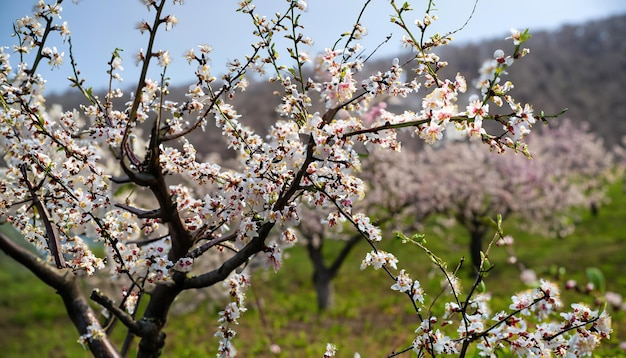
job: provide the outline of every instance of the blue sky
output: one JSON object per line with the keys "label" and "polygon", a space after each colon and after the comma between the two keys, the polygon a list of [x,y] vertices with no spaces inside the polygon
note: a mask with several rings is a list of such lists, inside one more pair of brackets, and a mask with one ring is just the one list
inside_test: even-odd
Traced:
{"label": "blue sky", "polygon": [[[67,0],[63,4],[63,20],[68,22],[72,34],[75,55],[82,73],[87,79],[89,85],[97,89],[105,87],[108,80],[106,71],[111,52],[116,48],[123,48],[124,69],[122,73],[125,81],[122,87],[130,86],[138,71],[132,58],[138,50],[146,47],[147,35],[142,35],[133,27],[141,20],[151,20],[155,12],[147,12],[140,0],[79,0],[77,4]],[[212,66],[216,75],[223,72],[225,62],[250,53],[250,44],[253,40],[249,18],[245,14],[235,13],[237,0],[186,0],[183,6],[169,6],[166,12],[179,17],[179,25],[159,37],[156,49],[170,50],[175,62],[167,69],[175,84],[189,83],[193,78],[193,70],[182,57],[184,51],[199,44],[210,44],[214,49]],[[479,0],[473,17],[465,29],[455,35],[455,43],[460,44],[507,36],[510,28],[530,28],[531,32],[557,28],[565,24],[575,24],[612,15],[626,13],[626,0]],[[360,11],[363,0],[308,0],[309,8],[302,18],[305,34],[315,41],[314,47],[308,51],[313,54],[332,45],[340,33],[348,31]],[[392,39],[381,51],[381,56],[398,53],[401,34],[388,21],[391,10],[387,0],[373,0],[366,11],[363,23],[367,26],[369,34],[364,42],[366,49],[372,50],[390,33],[394,32]],[[437,0],[437,13],[440,18],[435,31],[446,32],[460,28],[471,13],[474,2],[470,0]],[[11,46],[15,39],[11,37],[13,20],[28,14],[36,0],[3,0],[0,15],[0,46]],[[48,80],[47,90],[57,91],[67,88],[68,67],[51,70],[45,65],[39,72]],[[279,0],[256,0],[258,12],[269,15],[285,10],[287,2]],[[412,1],[415,18],[422,15],[426,0]],[[64,44],[57,41],[56,46],[68,56],[68,50]]]}

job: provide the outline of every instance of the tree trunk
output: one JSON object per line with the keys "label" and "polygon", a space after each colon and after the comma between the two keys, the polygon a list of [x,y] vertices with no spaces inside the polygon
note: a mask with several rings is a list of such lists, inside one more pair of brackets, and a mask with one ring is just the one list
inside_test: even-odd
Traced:
{"label": "tree trunk", "polygon": [[333,275],[326,266],[322,252],[323,246],[323,239],[318,235],[313,235],[307,239],[307,250],[313,266],[313,281],[316,294],[318,310],[322,311],[328,308],[332,305],[332,283]]}
{"label": "tree trunk", "polygon": [[318,310],[322,311],[327,309],[333,305],[334,301],[334,285],[332,280],[334,276],[328,269],[324,268],[314,269],[313,280],[316,292]]}
{"label": "tree trunk", "polygon": [[[88,327],[93,324],[99,321],[95,312],[91,309],[85,296],[81,290],[78,279],[72,276],[72,280],[68,279],[66,286],[57,291],[62,298],[68,315],[81,335],[88,332]],[[103,358],[115,358],[120,357],[120,355],[110,341],[108,336],[105,335],[96,339],[89,338],[87,341],[89,348],[94,357]]]}
{"label": "tree trunk", "polygon": [[471,261],[474,269],[477,271],[480,269],[481,260],[482,242],[484,236],[482,231],[474,229],[470,233],[470,245],[469,245]]}
{"label": "tree trunk", "polygon": [[185,277],[185,273],[175,272],[172,278],[173,284],[160,284],[155,287],[150,296],[150,299],[143,316],[138,322],[143,330],[137,353],[137,357],[144,358],[153,358],[160,357],[165,344],[166,334],[162,331],[167,320],[169,310],[175,299],[182,290],[181,284]]}
{"label": "tree trunk", "polygon": [[331,307],[334,301],[334,286],[332,281],[343,263],[352,249],[361,239],[361,235],[358,234],[353,236],[347,241],[330,266],[326,265],[323,255],[323,238],[318,235],[313,235],[307,239],[307,248],[309,256],[313,264],[313,280],[316,292],[318,308],[321,312]]}

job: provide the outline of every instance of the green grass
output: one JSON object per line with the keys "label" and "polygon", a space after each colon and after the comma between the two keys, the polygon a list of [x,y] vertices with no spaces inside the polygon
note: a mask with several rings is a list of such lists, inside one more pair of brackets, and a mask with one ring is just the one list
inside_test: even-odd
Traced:
{"label": "green grass", "polygon": [[[338,357],[351,357],[356,350],[364,357],[380,357],[407,346],[413,338],[413,333],[418,321],[406,297],[390,290],[392,282],[382,271],[359,270],[360,261],[369,249],[365,243],[357,245],[335,281],[335,306],[326,312],[318,313],[311,279],[312,270],[304,248],[297,247],[287,252],[283,267],[278,273],[258,271],[253,280],[254,288],[247,292],[248,310],[241,319],[234,342],[242,357],[276,357],[268,350],[272,342],[283,348],[280,357],[321,357],[327,342],[334,342],[340,348]],[[575,233],[564,239],[548,239],[515,230],[513,220],[505,222],[506,232],[516,238],[515,248],[518,259],[544,277],[551,277],[553,267],[565,267],[567,277],[586,284],[585,267],[599,267],[607,278],[607,289],[626,295],[626,218],[626,197],[620,183],[611,187],[612,202],[601,209],[597,217],[584,213]],[[66,317],[60,298],[28,272],[0,253],[0,345],[2,357],[90,357],[76,342],[78,334]],[[168,337],[164,356],[185,357],[214,356],[217,341],[213,335],[217,325],[215,306],[207,302],[191,313],[171,317],[166,330]],[[381,248],[396,253],[400,260],[400,266],[422,281],[427,293],[435,293],[441,279],[425,254],[416,247],[393,240],[383,241]],[[494,248],[491,258],[496,267],[487,279],[487,289],[494,294],[493,304],[497,310],[506,307],[511,293],[525,288],[517,278],[519,274],[516,268],[505,263],[508,254],[501,248]],[[459,226],[447,230],[443,236],[437,236],[427,227],[427,246],[454,266],[466,251],[466,234]],[[598,357],[626,356],[626,352],[618,350],[618,343],[626,340],[626,313],[613,311],[614,332],[610,341],[603,344],[597,352]],[[567,304],[579,301],[594,302],[590,297],[566,291],[562,295]],[[325,247],[329,256],[338,251],[342,243],[330,241]],[[120,343],[124,332],[119,331],[114,338]]]}

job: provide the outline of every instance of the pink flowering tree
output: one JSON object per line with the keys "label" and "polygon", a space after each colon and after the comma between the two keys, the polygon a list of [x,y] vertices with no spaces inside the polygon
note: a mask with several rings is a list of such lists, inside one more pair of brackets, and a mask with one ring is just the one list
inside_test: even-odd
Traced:
{"label": "pink flowering tree", "polygon": [[[360,176],[366,186],[366,194],[353,203],[353,209],[367,212],[372,221],[381,228],[383,234],[390,235],[397,230],[417,230],[425,217],[438,203],[427,201],[434,198],[421,195],[420,184],[427,181],[426,178],[430,176],[428,168],[415,165],[415,153],[408,151],[398,152],[375,150],[364,155]],[[301,242],[306,248],[313,267],[313,282],[317,298],[318,309],[324,310],[332,306],[334,289],[332,282],[352,250],[362,240],[361,233],[347,225],[331,228],[325,222],[324,212],[313,207],[304,206],[300,213],[301,219],[297,229]],[[333,253],[324,250],[324,242],[329,239],[342,240],[341,249]]]}
{"label": "pink flowering tree", "polygon": [[[396,131],[410,131],[430,144],[440,140],[449,125],[467,131],[497,151],[526,151],[524,139],[535,122],[546,117],[510,97],[511,84],[499,81],[505,69],[529,52],[520,46],[529,36],[527,32],[512,32],[513,49],[509,55],[497,50],[487,79],[481,83],[481,94],[470,110],[458,109],[456,97],[467,89],[461,74],[452,79],[440,78],[437,71],[446,65],[431,50],[450,41],[450,35],[422,36],[435,18],[430,15],[433,3],[418,21],[407,23],[411,5],[389,2],[393,21],[404,34],[403,43],[415,51],[410,63],[392,62],[387,71],[361,75],[366,79],[356,82],[366,60],[357,41],[367,32],[360,20],[319,57],[318,70],[326,74],[319,81],[302,76],[309,60],[306,50],[311,41],[298,21],[307,4],[304,0],[287,1],[284,9],[269,17],[258,15],[252,0],[239,2],[239,11],[253,23],[258,40],[247,55],[229,62],[227,73],[217,78],[209,65],[211,48],[205,44],[188,51],[185,56],[194,69],[197,80],[190,85],[185,101],[175,102],[168,98],[168,83],[165,74],[172,57],[167,49],[157,49],[155,39],[161,31],[172,30],[179,20],[169,12],[183,1],[143,0],[152,21],[140,21],[138,28],[146,38],[146,46],[135,58],[141,70],[130,95],[118,88],[122,61],[118,50],[112,52],[107,73],[110,85],[103,98],[93,96],[72,55],[70,30],[67,23],[60,23],[61,0],[47,4],[42,0],[35,7],[35,14],[16,20],[14,54],[0,49],[0,124],[3,165],[0,169],[0,202],[3,223],[16,229],[19,235],[0,234],[0,248],[59,294],[79,335],[79,342],[100,358],[125,355],[133,337],[139,337],[137,349],[140,357],[159,357],[165,344],[166,321],[177,297],[187,291],[220,285],[233,298],[217,316],[218,356],[235,356],[234,327],[246,309],[245,291],[252,282],[245,266],[255,256],[277,271],[281,267],[281,251],[298,240],[293,227],[298,223],[303,204],[324,210],[326,226],[349,222],[372,248],[361,264],[384,270],[393,283],[391,288],[407,295],[422,323],[409,350],[431,354],[452,353],[464,356],[472,344],[487,355],[504,346],[520,354],[587,354],[610,333],[610,317],[577,305],[559,317],[555,312],[561,306],[556,287],[545,281],[533,292],[513,296],[511,311],[492,315],[483,307],[486,297],[474,295],[486,266],[481,264],[476,283],[463,299],[454,274],[432,255],[453,289],[448,314],[457,318],[458,331],[446,333],[436,327],[437,318],[422,311],[424,296],[419,282],[400,269],[394,255],[376,248],[383,235],[366,213],[356,211],[352,204],[367,191],[358,173],[362,163],[355,147],[360,142],[372,150],[400,150]],[[265,80],[281,84],[280,118],[264,134],[251,131],[231,103],[255,73],[266,74]],[[69,84],[86,99],[86,105],[51,116],[45,105],[43,67],[63,65],[67,52],[72,73]],[[242,170],[228,170],[211,161],[202,161],[188,135],[200,130],[219,131],[240,162]],[[423,99],[420,111],[384,112],[372,123],[364,123],[360,116],[378,96],[414,97],[418,91]],[[121,277],[130,282],[118,303],[96,287],[86,294],[87,276],[107,269],[112,280]],[[123,347],[116,347],[109,334],[114,327],[124,327],[129,335]],[[65,39],[66,51],[47,45],[54,35]],[[321,97],[325,110],[312,112],[312,94]],[[488,102],[508,108],[504,113],[489,114]],[[214,189],[199,196],[189,182]],[[90,306],[89,298],[107,311],[102,317]],[[481,125],[488,120],[501,125],[489,132]],[[283,49],[274,42],[280,36],[291,42]],[[405,242],[423,246],[418,237],[405,237]],[[158,78],[149,78],[149,69],[160,69]],[[217,263],[212,267],[198,264],[207,260]],[[32,244],[36,252],[25,249],[22,243]],[[327,357],[335,353],[332,345],[327,346]],[[104,254],[94,254],[93,244],[98,246]],[[532,316],[537,324],[526,323],[526,316]],[[114,195],[130,187],[122,196]]]}
{"label": "pink flowering tree", "polygon": [[426,169],[432,176],[428,181],[420,181],[420,187],[427,197],[426,201],[436,205],[429,213],[447,213],[469,232],[469,251],[475,269],[480,266],[483,242],[492,227],[487,219],[500,214],[505,218],[513,215],[523,229],[542,235],[563,237],[573,232],[578,210],[586,208],[596,208],[607,200],[605,194],[609,182],[616,179],[614,156],[604,145],[602,140],[582,126],[578,126],[571,121],[564,121],[557,125],[542,128],[542,132],[531,136],[527,142],[533,153],[533,160],[509,153],[494,155],[480,143],[463,141],[450,142],[438,148],[427,147],[413,159],[416,166]]}
{"label": "pink flowering tree", "polygon": [[[607,184],[616,179],[614,156],[604,145],[602,140],[582,126],[566,120],[543,130],[529,138],[528,143],[535,153],[532,160],[512,153],[494,155],[483,144],[465,141],[463,133],[457,133],[456,140],[436,148],[428,147],[421,151],[392,152],[376,150],[366,154],[363,160],[361,177],[367,185],[366,195],[353,206],[367,212],[373,221],[390,233],[397,230],[408,231],[419,229],[428,216],[441,214],[451,217],[469,232],[469,255],[475,268],[480,266],[483,243],[492,227],[488,219],[500,214],[504,217],[515,216],[521,228],[541,235],[564,237],[573,231],[578,209],[587,207],[597,210],[607,199],[606,195]],[[313,279],[320,309],[327,308],[332,300],[332,281],[350,251],[359,240],[359,235],[348,229],[338,232],[321,223],[322,218],[315,210],[303,210],[298,230],[308,251],[314,270]],[[345,240],[341,249],[329,264],[325,263],[323,251],[325,238]],[[383,102],[361,117],[366,121],[381,114],[385,107]]]}

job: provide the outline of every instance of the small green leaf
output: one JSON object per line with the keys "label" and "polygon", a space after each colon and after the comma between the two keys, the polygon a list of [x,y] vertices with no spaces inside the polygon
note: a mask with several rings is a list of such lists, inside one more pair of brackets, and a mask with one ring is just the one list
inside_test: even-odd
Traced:
{"label": "small green leaf", "polygon": [[529,29],[525,29],[524,32],[521,33],[520,38],[520,43],[522,43],[526,41],[532,37],[533,36],[529,33]]}
{"label": "small green leaf", "polygon": [[484,253],[483,251],[480,252],[481,260],[483,263],[483,265],[482,270],[487,271],[485,270],[489,270],[492,266],[489,259],[488,258]]}
{"label": "small green leaf", "polygon": [[481,218],[481,222],[486,225],[497,230],[498,226],[497,222],[493,219],[493,218],[485,216]]}
{"label": "small green leaf", "polygon": [[395,233],[394,231],[395,237],[396,238],[402,240],[402,241],[404,244],[407,240],[408,239],[404,233],[397,231]]}
{"label": "small green leaf", "polygon": [[132,183],[127,183],[120,185],[118,189],[114,192],[114,196],[117,196],[123,194],[127,192],[132,191],[135,189],[135,185]]}
{"label": "small green leaf", "polygon": [[426,242],[426,238],[425,240],[426,235],[425,234],[421,234],[417,233],[412,236],[411,239],[412,240],[416,242],[421,244],[425,244]]}
{"label": "small green leaf", "polygon": [[588,279],[594,286],[599,292],[603,293],[605,290],[605,278],[601,270],[595,267],[590,267],[586,269],[586,274]]}

